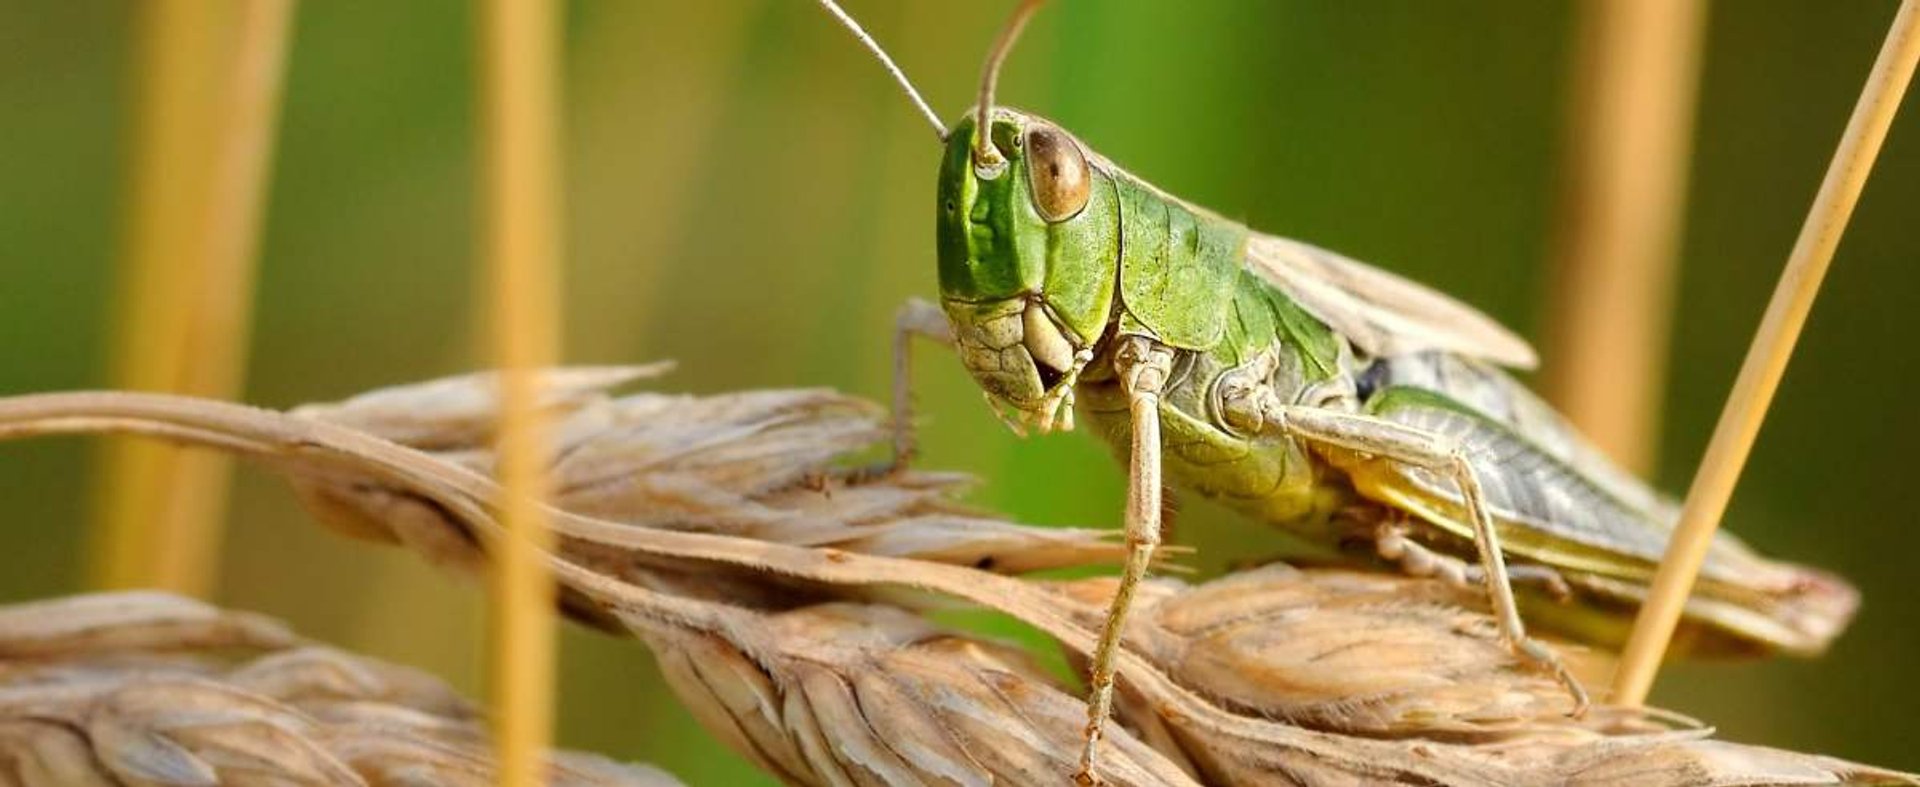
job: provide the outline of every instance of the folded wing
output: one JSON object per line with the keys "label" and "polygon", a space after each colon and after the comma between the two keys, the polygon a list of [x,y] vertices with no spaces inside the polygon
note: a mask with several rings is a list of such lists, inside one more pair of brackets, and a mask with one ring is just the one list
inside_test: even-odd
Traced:
{"label": "folded wing", "polygon": [[1527,342],[1484,314],[1448,296],[1394,274],[1317,247],[1284,238],[1256,233],[1249,238],[1246,255],[1250,269],[1297,301],[1304,309],[1350,340],[1356,348],[1376,357],[1439,349],[1515,368],[1533,368],[1538,358]]}

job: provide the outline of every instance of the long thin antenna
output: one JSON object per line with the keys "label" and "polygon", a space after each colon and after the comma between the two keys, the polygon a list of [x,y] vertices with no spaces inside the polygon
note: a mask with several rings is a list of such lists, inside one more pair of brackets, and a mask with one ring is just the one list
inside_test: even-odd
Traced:
{"label": "long thin antenna", "polygon": [[993,100],[1001,67],[1024,28],[1044,0],[1024,0],[1015,10],[991,49],[983,70],[981,89],[977,104],[976,135],[974,147],[975,167],[996,173],[1004,164],[1004,160],[992,144],[989,123]]}
{"label": "long thin antenna", "polygon": [[864,45],[873,53],[903,89],[909,99],[934,128],[937,137],[944,142],[947,137],[947,131],[941,120],[910,81],[904,72],[888,54],[863,28],[859,23],[842,9],[832,0],[818,0],[821,6],[839,21]]}

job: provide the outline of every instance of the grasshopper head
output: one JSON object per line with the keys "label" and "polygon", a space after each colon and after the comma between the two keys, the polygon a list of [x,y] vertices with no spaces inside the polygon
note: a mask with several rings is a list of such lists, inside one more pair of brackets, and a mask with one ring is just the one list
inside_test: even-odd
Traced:
{"label": "grasshopper head", "polygon": [[1032,425],[1042,432],[1072,427],[1072,389],[1111,320],[1118,263],[1119,220],[1111,178],[1073,137],[1047,120],[1003,108],[994,108],[990,125],[993,147],[1000,155],[984,163],[977,154],[977,127],[971,115],[957,123],[948,135],[938,191],[938,254],[942,306],[949,319],[962,361],[1010,426]]}

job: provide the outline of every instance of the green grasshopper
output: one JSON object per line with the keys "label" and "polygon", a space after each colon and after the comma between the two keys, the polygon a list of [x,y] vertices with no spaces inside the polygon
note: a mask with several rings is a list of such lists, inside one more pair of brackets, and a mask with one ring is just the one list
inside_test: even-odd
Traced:
{"label": "green grasshopper", "polygon": [[[1617,645],[1661,557],[1677,512],[1670,501],[1605,458],[1556,413],[1498,367],[1534,366],[1533,349],[1488,317],[1438,292],[1320,248],[1264,234],[1183,201],[1126,172],[1047,119],[992,104],[999,66],[1040,0],[1024,0],[987,58],[979,103],[948,130],[880,47],[830,0],[820,0],[893,74],[944,141],[936,207],[940,306],[914,301],[901,312],[895,338],[895,466],[913,455],[907,375],[910,338],[928,336],[953,347],[997,414],[1017,431],[1072,429],[1076,409],[1115,448],[1129,468],[1125,567],[1090,665],[1087,736],[1078,779],[1093,780],[1096,748],[1110,710],[1115,655],[1130,602],[1161,540],[1162,476],[1252,517],[1324,544],[1370,543],[1378,559],[1414,574],[1484,585],[1503,641],[1520,657],[1555,675],[1569,689],[1573,714],[1584,711],[1589,699],[1553,651],[1526,635],[1511,578],[1533,579],[1542,587],[1528,613],[1579,639]],[[1858,602],[1853,588],[1824,572],[1763,559],[1730,535],[1717,539],[1686,611],[1686,637],[1695,650],[1818,652],[1845,626]]]}

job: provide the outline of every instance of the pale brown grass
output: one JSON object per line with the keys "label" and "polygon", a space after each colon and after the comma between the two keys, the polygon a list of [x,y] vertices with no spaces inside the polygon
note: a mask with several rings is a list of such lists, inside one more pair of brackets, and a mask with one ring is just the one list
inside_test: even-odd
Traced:
{"label": "pale brown grass", "polygon": [[[544,376],[540,404],[555,420],[551,520],[558,541],[545,561],[561,582],[565,610],[600,629],[637,636],[656,652],[669,682],[710,732],[790,784],[926,782],[1057,784],[1071,768],[1083,712],[1075,688],[1034,667],[1023,651],[929,623],[920,613],[962,600],[1014,617],[1083,656],[1097,630],[1111,579],[1059,583],[1013,576],[1036,568],[1111,562],[1117,551],[1098,531],[1056,531],[1008,522],[951,501],[956,476],[918,472],[875,478],[853,469],[886,442],[881,413],[872,405],[828,391],[761,391],[706,397],[605,393],[639,371],[578,368]],[[1121,661],[1124,731],[1108,741],[1104,775],[1117,784],[1670,784],[1783,782],[1919,783],[1911,777],[1827,758],[1709,740],[1709,731],[1660,712],[1601,706],[1583,720],[1567,718],[1564,691],[1502,649],[1477,594],[1428,580],[1273,565],[1194,587],[1163,578],[1147,589]],[[478,575],[509,534],[497,522],[502,490],[489,478],[498,400],[491,375],[478,375],[389,390],[287,414],[197,400],[130,394],[56,394],[0,400],[0,438],[71,432],[123,431],[194,442],[248,455],[287,475],[322,519],[345,533],[407,545],[437,563]]]}
{"label": "pale brown grass", "polygon": [[[432,676],[306,641],[279,622],[158,592],[119,592],[0,606],[0,783],[30,787],[85,787],[113,785],[432,785],[478,787],[495,784],[498,770],[487,746],[483,713]],[[540,774],[555,787],[664,787],[679,783],[660,771],[581,753],[553,752],[539,758]]]}

